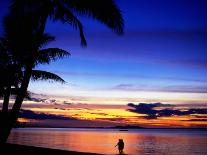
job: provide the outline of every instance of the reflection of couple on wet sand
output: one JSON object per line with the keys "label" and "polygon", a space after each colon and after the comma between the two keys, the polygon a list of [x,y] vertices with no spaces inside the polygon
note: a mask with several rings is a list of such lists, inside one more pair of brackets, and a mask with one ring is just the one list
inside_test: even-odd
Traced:
{"label": "reflection of couple on wet sand", "polygon": [[123,139],[119,139],[119,140],[115,147],[118,146],[119,154],[123,154],[124,144]]}

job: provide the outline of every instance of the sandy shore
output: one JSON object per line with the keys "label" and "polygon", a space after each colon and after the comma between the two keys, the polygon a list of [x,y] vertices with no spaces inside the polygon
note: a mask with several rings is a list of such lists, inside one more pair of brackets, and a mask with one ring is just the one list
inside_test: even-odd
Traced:
{"label": "sandy shore", "polygon": [[2,146],[0,146],[0,154],[3,155],[13,154],[14,153],[20,155],[71,155],[69,154],[74,155],[99,155],[101,154],[91,153],[77,152],[73,151],[69,151],[54,149],[44,148],[38,147],[28,146],[13,144],[5,144]]}

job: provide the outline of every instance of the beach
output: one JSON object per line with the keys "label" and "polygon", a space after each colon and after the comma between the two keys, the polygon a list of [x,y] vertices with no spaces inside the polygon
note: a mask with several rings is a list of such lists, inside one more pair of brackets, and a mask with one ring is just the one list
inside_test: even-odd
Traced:
{"label": "beach", "polygon": [[12,144],[6,143],[8,144],[3,145],[0,152],[1,152],[1,155],[12,154],[14,153],[20,155],[51,155],[55,154],[58,155],[70,155],[68,154],[75,155],[89,155],[87,154],[95,155],[99,155],[101,154],[91,153],[87,153],[72,151],[60,150],[56,149],[46,148],[30,146],[20,145],[16,144]]}

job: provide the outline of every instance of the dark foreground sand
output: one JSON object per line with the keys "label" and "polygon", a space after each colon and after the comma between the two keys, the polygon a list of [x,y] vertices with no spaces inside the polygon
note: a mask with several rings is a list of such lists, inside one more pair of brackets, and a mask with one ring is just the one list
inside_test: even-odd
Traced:
{"label": "dark foreground sand", "polygon": [[14,154],[19,155],[99,155],[101,154],[89,153],[85,153],[72,151],[68,151],[55,149],[44,148],[38,147],[28,146],[13,144],[5,144],[2,146],[1,144],[0,149],[0,155],[10,155]]}

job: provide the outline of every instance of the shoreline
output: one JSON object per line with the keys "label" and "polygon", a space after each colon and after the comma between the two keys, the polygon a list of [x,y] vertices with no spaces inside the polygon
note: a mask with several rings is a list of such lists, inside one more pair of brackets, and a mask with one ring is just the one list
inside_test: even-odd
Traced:
{"label": "shoreline", "polygon": [[7,154],[11,154],[13,153],[23,155],[42,155],[40,154],[49,155],[54,155],[52,154],[59,155],[70,155],[68,154],[75,155],[102,155],[97,153],[81,152],[73,151],[63,150],[48,148],[40,147],[30,146],[15,144],[7,143],[0,146],[0,151],[2,155]]}
{"label": "shoreline", "polygon": [[61,128],[66,129],[76,129],[74,128],[79,129],[118,129],[116,130],[123,129],[145,129],[143,130],[153,129],[157,130],[158,129],[185,129],[189,130],[187,129],[192,130],[192,129],[195,130],[207,130],[207,127],[195,128],[186,128],[182,127],[184,128],[181,127],[177,128],[179,127],[165,128],[148,128],[142,127],[138,128],[140,127],[136,128],[132,127],[133,128],[128,127],[130,128],[126,127],[119,127],[121,128],[115,127],[65,127],[59,126],[61,127],[47,126],[22,126],[18,127],[14,127],[13,129],[30,128],[44,128],[48,129],[46,128],[55,129]]}

